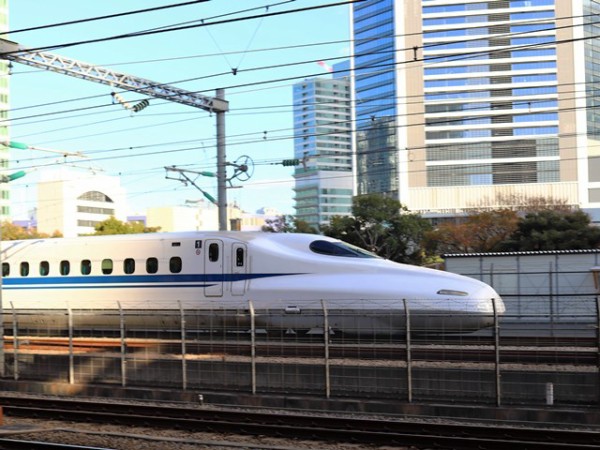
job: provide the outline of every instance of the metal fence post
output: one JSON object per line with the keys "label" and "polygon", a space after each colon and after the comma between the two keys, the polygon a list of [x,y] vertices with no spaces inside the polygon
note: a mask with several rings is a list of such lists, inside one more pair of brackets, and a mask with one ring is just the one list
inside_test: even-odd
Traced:
{"label": "metal fence post", "polygon": [[178,303],[180,311],[180,322],[181,344],[181,359],[182,381],[182,389],[185,391],[187,388],[187,378],[186,341],[186,328],[185,315],[182,303],[178,299]]}
{"label": "metal fence post", "polygon": [[[554,323],[554,296],[553,273],[553,269],[552,262],[549,262],[549,270],[548,274],[549,282],[549,304],[550,324],[553,325]],[[552,325],[550,329],[552,337],[554,334],[553,327]]]}
{"label": "metal fence post", "polygon": [[67,309],[68,319],[68,331],[69,353],[69,384],[75,384],[74,375],[74,357],[73,334],[73,317],[71,307],[70,309],[70,305]]}
{"label": "metal fence post", "polygon": [[[600,374],[600,296],[596,296],[596,328],[597,350],[597,359],[598,373]],[[600,375],[598,380],[599,402],[600,404]]]}
{"label": "metal fence post", "polygon": [[492,300],[494,327],[494,336],[495,358],[495,380],[496,402],[496,406],[501,406],[501,384],[500,361],[500,346],[499,323],[499,317],[498,315],[496,299],[492,297],[491,302]]}
{"label": "metal fence post", "polygon": [[330,374],[329,341],[329,329],[328,312],[325,299],[321,299],[322,308],[323,312],[324,348],[325,377],[325,382],[326,398],[329,399],[331,393]]}
{"label": "metal fence post", "polygon": [[16,382],[19,378],[18,354],[19,350],[18,329],[17,315],[14,306],[13,302],[11,301],[12,316],[13,320],[12,319],[13,337],[13,360],[14,358],[13,364],[14,370],[13,377]]}
{"label": "metal fence post", "polygon": [[126,345],[125,322],[124,315],[122,307],[119,301],[117,303],[119,310],[120,337],[120,343],[121,365],[121,383],[122,387],[126,387],[126,371],[127,367],[126,352]]}
{"label": "metal fence post", "polygon": [[251,337],[251,386],[252,394],[256,394],[256,335],[255,316],[255,312],[252,300],[248,299],[248,305],[250,314],[251,324],[251,331],[250,329]]}
{"label": "metal fence post", "polygon": [[407,401],[411,404],[413,400],[412,377],[412,365],[411,342],[411,328],[410,311],[407,299],[403,299],[403,302],[405,314],[406,342],[406,354],[407,374],[406,372],[407,380]]}

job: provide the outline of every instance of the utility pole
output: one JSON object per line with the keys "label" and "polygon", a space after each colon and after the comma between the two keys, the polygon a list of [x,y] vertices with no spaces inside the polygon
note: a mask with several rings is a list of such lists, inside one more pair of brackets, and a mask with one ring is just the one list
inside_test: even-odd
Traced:
{"label": "utility pole", "polygon": [[216,114],[218,194],[219,226],[220,231],[227,230],[226,152],[225,139],[225,114],[228,110],[228,103],[224,98],[224,89],[217,89],[215,97],[210,97],[164,84],[122,73],[98,66],[50,53],[27,49],[12,41],[0,39],[0,58],[89,81],[107,85],[117,88],[171,101],[202,109]]}
{"label": "utility pole", "polygon": [[[218,211],[219,231],[227,230],[227,206],[226,167],[227,163],[226,159],[225,144],[225,111],[218,111],[216,114],[217,151],[217,191]],[[216,93],[217,99],[224,101],[224,89],[217,89]]]}

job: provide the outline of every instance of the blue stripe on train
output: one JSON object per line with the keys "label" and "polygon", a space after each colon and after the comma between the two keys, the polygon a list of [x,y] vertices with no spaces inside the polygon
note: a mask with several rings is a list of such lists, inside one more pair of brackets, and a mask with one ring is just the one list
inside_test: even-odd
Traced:
{"label": "blue stripe on train", "polygon": [[[296,273],[261,273],[257,274],[174,274],[152,275],[100,275],[78,276],[66,276],[58,277],[54,276],[34,277],[6,277],[2,280],[4,289],[24,289],[82,288],[89,287],[100,288],[117,287],[121,288],[142,287],[162,288],[167,287],[207,287],[220,282],[233,282],[260,278],[293,275],[299,275]],[[164,283],[178,283],[174,285],[161,285]]]}

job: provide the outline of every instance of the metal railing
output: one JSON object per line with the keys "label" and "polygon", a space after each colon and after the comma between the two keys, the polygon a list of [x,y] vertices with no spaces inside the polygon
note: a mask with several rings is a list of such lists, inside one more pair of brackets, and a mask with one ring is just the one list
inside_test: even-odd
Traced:
{"label": "metal railing", "polygon": [[454,327],[458,323],[473,324],[450,301],[437,303],[436,310],[426,311],[421,300],[402,299],[397,302],[321,299],[309,305],[290,307],[289,302],[265,308],[259,302],[235,303],[216,302],[201,308],[175,301],[170,309],[150,309],[150,302],[119,302],[111,308],[80,310],[70,308],[47,310],[40,309],[4,309],[4,372],[7,379],[73,384],[116,385],[123,387],[150,387],[199,391],[215,390],[259,394],[300,394],[333,398],[397,399],[406,403],[450,401],[455,403],[501,405],[572,405],[597,406],[600,402],[600,300],[596,297],[578,297],[579,307],[574,311],[562,310],[559,315],[537,314],[515,317],[501,313],[496,300],[488,299],[490,308],[478,315],[488,326],[479,330],[461,330]]}

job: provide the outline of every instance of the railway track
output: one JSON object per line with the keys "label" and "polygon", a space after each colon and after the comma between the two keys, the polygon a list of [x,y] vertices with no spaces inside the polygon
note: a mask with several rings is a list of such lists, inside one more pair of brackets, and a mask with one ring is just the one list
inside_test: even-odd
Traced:
{"label": "railway track", "polygon": [[[2,395],[0,399],[6,415],[14,417],[32,417],[104,424],[108,423],[126,426],[139,426],[197,431],[223,432],[237,434],[276,436],[292,439],[306,439],[335,442],[353,442],[359,444],[427,447],[455,449],[505,449],[511,447],[533,449],[591,449],[600,447],[600,430],[552,429],[529,428],[493,423],[478,425],[456,422],[448,423],[374,418],[357,418],[353,416],[312,415],[286,412],[235,410],[195,407],[168,406],[157,404],[124,403],[21,397]],[[0,448],[37,448],[33,447],[11,447],[0,439]]]}
{"label": "railway track", "polygon": [[[346,359],[403,361],[410,355],[411,361],[460,362],[491,363],[496,361],[497,354],[495,346],[488,343],[483,344],[478,339],[474,344],[468,341],[445,344],[420,342],[414,343],[409,347],[403,342],[383,344],[331,343],[325,348],[322,342],[305,343],[287,342],[258,342],[253,345],[248,341],[214,341],[187,341],[185,346],[187,354],[202,355],[217,357],[225,355],[234,356],[248,356],[278,358],[323,358]],[[39,353],[102,353],[144,349],[161,354],[181,354],[181,341],[152,339],[129,339],[125,341],[111,338],[107,339],[79,338],[73,339],[32,337],[19,339],[17,349],[12,338],[7,338],[6,352]],[[579,366],[599,365],[600,361],[600,352],[594,339],[588,338],[570,339],[562,345],[551,346],[549,341],[539,342],[539,338],[516,341],[512,340],[498,348],[499,362],[509,364],[558,364]]]}

